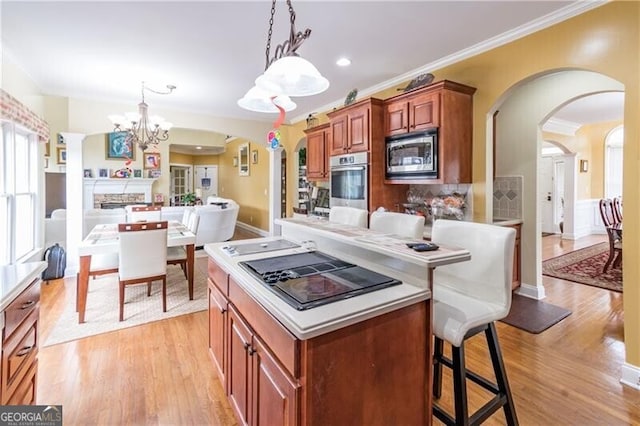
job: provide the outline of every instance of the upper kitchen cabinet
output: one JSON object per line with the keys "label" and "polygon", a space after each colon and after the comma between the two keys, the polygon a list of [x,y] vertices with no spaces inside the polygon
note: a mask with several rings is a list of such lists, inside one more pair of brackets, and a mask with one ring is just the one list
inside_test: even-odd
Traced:
{"label": "upper kitchen cabinet", "polygon": [[439,93],[428,92],[430,93],[418,94],[413,96],[408,99],[405,98],[385,104],[385,134],[389,136],[401,134],[436,127],[439,125]]}
{"label": "upper kitchen cabinet", "polygon": [[307,138],[307,179],[316,181],[329,180],[329,167],[328,163],[330,144],[330,124],[328,123],[305,130]]}
{"label": "upper kitchen cabinet", "polygon": [[385,183],[402,184],[447,184],[472,183],[472,146],[473,106],[472,99],[476,89],[472,87],[446,80],[444,80],[425,87],[387,99],[384,103],[384,128],[385,136],[391,136],[431,129],[437,129],[437,140],[435,156],[437,160],[437,177],[405,179],[385,179]]}
{"label": "upper kitchen cabinet", "polygon": [[329,154],[332,156],[358,152],[366,152],[370,150],[371,142],[371,118],[377,114],[376,110],[382,110],[382,101],[374,98],[369,98],[332,112],[327,114],[330,120],[331,132],[330,150]]}

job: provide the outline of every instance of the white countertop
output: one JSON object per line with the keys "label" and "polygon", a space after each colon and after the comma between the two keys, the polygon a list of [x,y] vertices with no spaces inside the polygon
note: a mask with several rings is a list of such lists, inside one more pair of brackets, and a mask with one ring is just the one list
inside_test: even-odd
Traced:
{"label": "white countertop", "polygon": [[0,266],[0,311],[4,311],[9,304],[37,278],[46,269],[47,265],[45,261],[36,261],[12,265]]}
{"label": "white countertop", "polygon": [[[210,244],[205,244],[205,251],[221,266],[232,275],[239,285],[298,338],[304,340],[320,335],[429,299],[431,292],[426,288],[406,283],[378,290],[302,311],[296,310],[271,291],[241,267],[238,262],[310,251],[302,247],[272,251],[271,252],[231,256],[221,248],[227,246],[272,241],[281,238],[277,237],[262,238]],[[389,272],[378,269],[380,273]],[[400,279],[399,277],[389,274],[395,278]]]}

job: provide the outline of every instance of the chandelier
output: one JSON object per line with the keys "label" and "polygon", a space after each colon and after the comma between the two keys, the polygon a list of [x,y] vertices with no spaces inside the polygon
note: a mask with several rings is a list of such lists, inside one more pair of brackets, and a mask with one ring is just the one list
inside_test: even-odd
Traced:
{"label": "chandelier", "polygon": [[145,90],[158,94],[164,95],[172,93],[176,86],[172,85],[167,85],[167,91],[157,91],[147,87],[143,80],[141,90],[142,100],[138,105],[138,112],[129,112],[122,115],[110,115],[109,118],[115,126],[114,132],[126,131],[125,142],[132,147],[136,143],[143,152],[148,149],[150,145],[156,146],[161,142],[167,140],[169,136],[168,132],[172,126],[172,123],[165,121],[161,116],[148,116],[148,106],[144,99]]}
{"label": "chandelier", "polygon": [[296,51],[310,35],[311,30],[307,29],[303,32],[296,31],[295,26],[296,15],[290,0],[286,1],[289,11],[291,25],[289,39],[275,47],[273,59],[270,55],[271,41],[276,0],[272,0],[272,4],[266,48],[266,59],[265,72],[255,80],[255,86],[251,89],[238,101],[238,105],[246,109],[259,112],[278,112],[281,108],[287,111],[293,110],[296,106],[288,96],[309,96],[324,92],[329,86],[329,81],[323,77],[314,65],[299,56]]}

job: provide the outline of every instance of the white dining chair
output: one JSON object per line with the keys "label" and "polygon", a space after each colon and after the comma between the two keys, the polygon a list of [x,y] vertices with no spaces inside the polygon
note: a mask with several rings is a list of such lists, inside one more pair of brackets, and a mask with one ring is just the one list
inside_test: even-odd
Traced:
{"label": "white dining chair", "polygon": [[[182,269],[186,279],[188,279],[187,264],[187,252],[185,248],[186,247],[179,246],[167,247],[167,265],[179,265]],[[195,235],[198,229],[200,217],[194,212],[189,215],[188,222],[186,226],[188,230]]]}
{"label": "white dining chair", "polygon": [[[89,276],[93,278],[103,275],[118,273],[119,264],[118,253],[111,253],[109,254],[95,254],[91,256],[89,271]],[[76,273],[76,295],[79,291],[79,273]],[[79,308],[78,304],[79,302],[78,298],[76,298],[76,312],[78,312]]]}
{"label": "white dining chair", "polygon": [[333,206],[329,212],[329,222],[355,226],[363,228],[367,228],[368,212],[367,210],[344,206]]}
{"label": "white dining chair", "polygon": [[[434,222],[432,230],[432,241],[438,244],[465,248],[471,252],[471,260],[449,265],[440,266],[434,271],[433,294],[434,372],[433,377],[433,395],[436,400],[440,399],[442,386],[442,365],[452,368],[453,393],[455,418],[448,414],[439,404],[433,403],[433,414],[441,421],[448,425],[465,424],[477,424],[477,419],[486,419],[493,413],[503,407],[507,425],[518,425],[516,413],[499,345],[495,322],[506,317],[510,311],[514,247],[516,232],[513,228],[478,223],[440,219]],[[465,368],[464,341],[481,332],[485,334],[495,378],[496,384]],[[472,415],[468,414],[466,382],[467,378],[493,393],[495,397]],[[451,345],[451,358],[446,358],[443,349],[445,340]]]}
{"label": "white dining chair", "polygon": [[369,229],[399,236],[423,240],[425,216],[411,215],[403,213],[374,211],[371,215]]}
{"label": "white dining chair", "polygon": [[131,222],[145,221],[150,222],[156,222],[161,220],[161,206],[134,206],[131,209],[130,219],[129,217],[128,221]]}
{"label": "white dining chair", "polygon": [[167,310],[166,303],[167,231],[168,225],[167,221],[159,222],[133,223],[118,224],[119,242],[119,261],[118,265],[119,279],[119,320],[124,321],[124,304],[125,286],[147,282],[147,295],[150,296],[151,290],[151,283],[158,280],[162,280],[162,295],[163,313]]}

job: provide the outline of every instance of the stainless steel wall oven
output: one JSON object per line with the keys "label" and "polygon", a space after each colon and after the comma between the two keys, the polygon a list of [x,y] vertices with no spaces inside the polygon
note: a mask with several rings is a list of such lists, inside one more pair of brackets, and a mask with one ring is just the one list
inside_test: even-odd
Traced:
{"label": "stainless steel wall oven", "polygon": [[365,152],[330,157],[330,206],[346,206],[368,210],[368,154]]}

